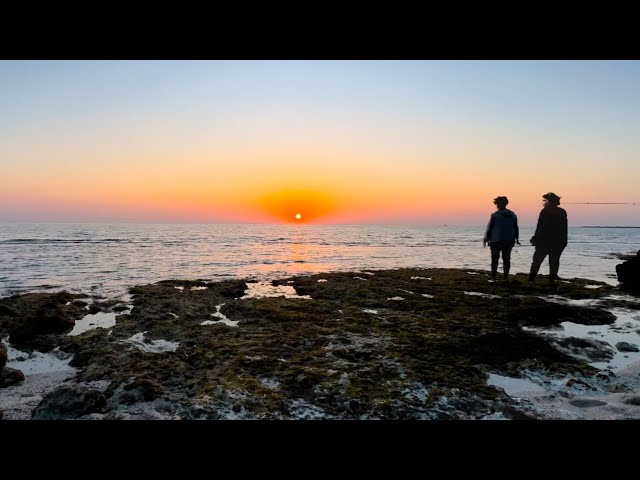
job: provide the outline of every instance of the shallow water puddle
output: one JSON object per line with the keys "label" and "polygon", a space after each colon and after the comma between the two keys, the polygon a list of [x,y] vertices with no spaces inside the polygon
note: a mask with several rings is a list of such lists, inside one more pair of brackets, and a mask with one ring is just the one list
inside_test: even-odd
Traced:
{"label": "shallow water puddle", "polygon": [[503,389],[508,396],[517,396],[520,394],[527,392],[544,392],[545,390],[543,387],[527,379],[516,378],[498,375],[496,374],[489,374],[489,379],[487,380],[487,384],[493,386]]}
{"label": "shallow water puddle", "polygon": [[637,318],[637,312],[620,309],[609,309],[616,317],[616,321],[609,325],[584,325],[571,322],[564,322],[560,324],[561,329],[555,328],[525,327],[524,329],[546,337],[561,338],[568,338],[572,337],[606,342],[616,352],[611,360],[592,362],[588,362],[591,366],[601,369],[610,369],[616,371],[640,361],[640,352],[619,351],[616,345],[620,342],[625,342],[640,347],[640,336],[637,331],[640,327],[640,322]]}
{"label": "shallow water puddle", "polygon": [[77,370],[69,365],[73,355],[62,352],[57,348],[50,352],[46,353],[35,351],[31,353],[23,352],[11,346],[5,338],[4,344],[7,346],[7,354],[8,358],[6,366],[10,368],[21,370],[26,376],[34,374],[60,372],[74,372]]}
{"label": "shallow water puddle", "polygon": [[76,321],[73,330],[66,335],[73,336],[79,335],[87,331],[98,328],[109,328],[116,325],[116,312],[97,312],[99,313],[87,315],[81,319]]}

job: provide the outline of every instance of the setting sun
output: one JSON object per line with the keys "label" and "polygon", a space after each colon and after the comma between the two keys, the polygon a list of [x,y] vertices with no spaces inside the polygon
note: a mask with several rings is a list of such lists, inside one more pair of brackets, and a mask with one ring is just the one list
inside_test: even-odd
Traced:
{"label": "setting sun", "polygon": [[[330,196],[317,190],[301,189],[284,189],[271,192],[263,195],[257,200],[257,204],[266,212],[275,219],[286,223],[297,222],[313,223],[325,216],[333,210],[335,202]],[[302,211],[304,211],[304,221],[303,218]]]}

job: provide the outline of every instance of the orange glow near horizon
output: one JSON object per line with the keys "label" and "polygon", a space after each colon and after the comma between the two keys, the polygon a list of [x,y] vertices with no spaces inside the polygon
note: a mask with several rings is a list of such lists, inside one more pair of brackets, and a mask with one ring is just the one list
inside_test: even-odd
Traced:
{"label": "orange glow near horizon", "polygon": [[[36,156],[3,171],[0,177],[0,218],[65,221],[135,221],[181,223],[280,223],[301,225],[342,223],[463,224],[484,225],[495,208],[491,200],[498,195],[507,195],[522,225],[534,225],[541,207],[541,194],[551,190],[561,195],[564,202],[594,200],[636,201],[636,196],[607,193],[607,182],[594,188],[570,179],[568,171],[559,170],[552,184],[545,178],[538,178],[506,189],[496,186],[509,184],[515,178],[526,178],[525,171],[516,167],[492,173],[491,181],[482,181],[486,169],[483,163],[468,163],[471,152],[430,157],[422,163],[415,162],[410,168],[388,167],[390,158],[375,152],[350,150],[340,144],[333,147],[313,144],[258,150],[240,150],[225,154],[214,151],[179,158],[174,154],[109,156],[127,164],[126,175],[120,170],[122,166],[111,160],[107,163],[80,163],[79,152],[65,150],[50,155],[52,162],[35,169]],[[571,205],[569,211],[571,224],[604,223],[588,217],[594,213],[608,219],[611,207]],[[618,207],[615,214],[626,218],[636,215],[625,207]],[[396,162],[412,160],[397,156]]]}
{"label": "orange glow near horizon", "polygon": [[[638,189],[640,141],[635,126],[640,125],[640,61],[593,62],[559,61],[267,61],[95,61],[0,61],[0,104],[5,122],[0,122],[0,222],[276,223],[303,228],[319,224],[374,224],[485,225],[495,208],[491,199],[506,194],[522,225],[536,225],[543,193],[555,191],[567,207],[570,225],[640,225]],[[612,202],[601,205],[578,202]]]}
{"label": "orange glow near horizon", "polygon": [[288,223],[295,222],[313,222],[320,219],[330,213],[335,208],[335,202],[329,195],[317,191],[302,189],[287,189],[273,192],[264,195],[258,199],[258,205],[275,219]]}
{"label": "orange glow near horizon", "polygon": [[[14,212],[15,218],[34,216],[31,212],[39,212],[35,220],[52,218],[64,221],[137,221],[180,223],[279,223],[303,225],[312,224],[371,223],[394,224],[485,224],[495,208],[491,200],[498,195],[506,195],[510,198],[509,208],[515,211],[523,225],[535,225],[541,206],[541,194],[550,190],[557,191],[567,202],[584,200],[584,188],[538,181],[511,189],[495,188],[479,181],[481,167],[456,168],[452,173],[435,167],[433,161],[410,171],[398,169],[391,172],[372,161],[365,165],[365,159],[341,157],[337,153],[329,158],[338,159],[344,167],[337,176],[326,168],[327,163],[315,157],[295,163],[292,155],[282,155],[280,161],[266,161],[262,156],[250,173],[245,167],[246,162],[224,162],[231,167],[199,165],[197,169],[174,168],[172,162],[168,171],[153,168],[141,169],[142,161],[137,160],[128,175],[118,176],[113,172],[103,177],[91,170],[93,178],[102,178],[101,182],[88,181],[85,177],[69,175],[50,182],[55,171],[39,172],[24,171],[17,166],[0,179],[0,219],[3,212]],[[589,212],[605,215],[612,209],[571,205],[570,222],[587,224]],[[603,188],[595,198],[607,198]],[[507,175],[493,180],[507,183]],[[450,164],[460,163],[463,159],[451,158]],[[631,196],[620,201],[634,200]]]}

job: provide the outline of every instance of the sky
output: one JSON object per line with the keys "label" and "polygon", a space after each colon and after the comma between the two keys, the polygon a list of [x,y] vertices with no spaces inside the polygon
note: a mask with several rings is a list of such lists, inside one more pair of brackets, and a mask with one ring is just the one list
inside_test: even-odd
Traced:
{"label": "sky", "polygon": [[[570,225],[640,225],[640,61],[80,61],[0,61],[0,222],[313,223],[486,225],[496,196],[506,194],[522,225],[535,225],[544,193],[555,191],[568,213]],[[638,203],[634,205],[593,205],[597,202]]]}

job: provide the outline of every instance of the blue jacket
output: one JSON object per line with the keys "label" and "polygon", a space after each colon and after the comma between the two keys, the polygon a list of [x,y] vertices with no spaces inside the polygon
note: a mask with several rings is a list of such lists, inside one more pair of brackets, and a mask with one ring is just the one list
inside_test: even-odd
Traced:
{"label": "blue jacket", "polygon": [[489,242],[506,241],[514,241],[519,239],[519,229],[516,214],[507,208],[495,212],[491,215],[485,234],[485,241]]}

